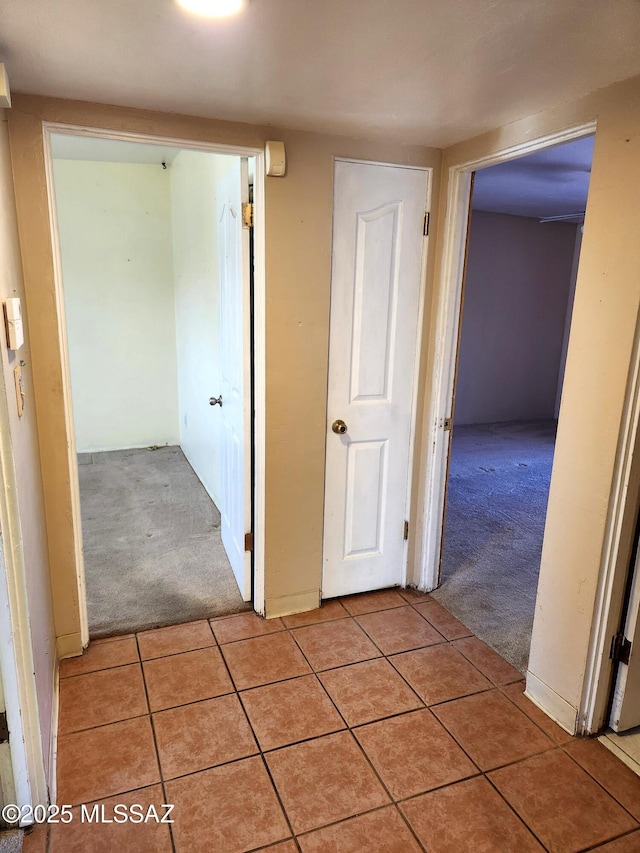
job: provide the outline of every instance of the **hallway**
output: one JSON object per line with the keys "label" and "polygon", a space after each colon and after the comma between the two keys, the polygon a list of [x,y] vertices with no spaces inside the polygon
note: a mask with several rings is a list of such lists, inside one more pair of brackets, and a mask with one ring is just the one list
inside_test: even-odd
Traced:
{"label": "hallway", "polygon": [[[640,848],[640,779],[595,740],[572,739],[524,697],[521,675],[427,595],[408,590],[388,590],[326,602],[320,610],[268,621],[247,613],[97,641],[83,657],[62,661],[57,803],[74,804],[72,823],[52,825],[47,847],[43,826],[25,838],[26,853],[113,853],[179,853],[269,850],[273,853],[414,853],[525,853],[545,850],[561,853],[597,849],[605,853],[632,853]],[[83,823],[81,804],[104,805],[107,818],[116,803],[149,805],[174,804],[173,823]]]}

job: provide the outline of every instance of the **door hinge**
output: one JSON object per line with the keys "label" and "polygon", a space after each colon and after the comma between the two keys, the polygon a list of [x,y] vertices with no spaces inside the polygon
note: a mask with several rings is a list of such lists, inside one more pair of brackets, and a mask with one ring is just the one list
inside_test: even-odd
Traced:
{"label": "door hinge", "polygon": [[242,204],[242,221],[243,227],[248,228],[252,228],[254,224],[254,220],[253,203],[250,202]]}
{"label": "door hinge", "polygon": [[448,418],[444,418],[443,423],[443,427],[444,431],[450,431],[452,426],[452,419],[453,418],[449,417]]}
{"label": "door hinge", "polygon": [[424,236],[428,236],[429,232],[430,220],[430,212],[425,212],[424,217],[423,230],[423,234]]}
{"label": "door hinge", "polygon": [[0,745],[9,741],[9,730],[8,728],[6,712],[2,712],[0,715]]}
{"label": "door hinge", "polygon": [[628,665],[629,663],[632,645],[631,641],[625,638],[622,633],[617,633],[612,639],[610,654],[610,658],[615,662],[619,662]]}
{"label": "door hinge", "polygon": [[248,532],[250,533],[245,533],[244,548],[245,552],[253,552],[253,532]]}
{"label": "door hinge", "polygon": [[409,521],[405,520],[404,523],[404,529],[403,538],[404,540],[408,540],[409,534]]}

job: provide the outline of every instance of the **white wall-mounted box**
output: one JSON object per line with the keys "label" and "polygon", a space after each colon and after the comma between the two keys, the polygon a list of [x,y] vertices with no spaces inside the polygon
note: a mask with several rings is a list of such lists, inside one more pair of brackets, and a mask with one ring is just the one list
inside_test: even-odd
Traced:
{"label": "white wall-mounted box", "polygon": [[5,321],[7,336],[7,345],[9,349],[14,350],[20,349],[24,342],[23,324],[21,312],[21,304],[19,298],[9,298],[4,301],[4,307]]}

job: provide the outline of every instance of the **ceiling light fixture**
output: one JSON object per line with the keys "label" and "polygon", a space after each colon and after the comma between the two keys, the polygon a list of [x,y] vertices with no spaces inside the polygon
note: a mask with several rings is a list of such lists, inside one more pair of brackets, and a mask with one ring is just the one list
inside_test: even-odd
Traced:
{"label": "ceiling light fixture", "polygon": [[209,17],[227,17],[237,13],[244,7],[246,0],[178,0],[179,5],[192,13]]}

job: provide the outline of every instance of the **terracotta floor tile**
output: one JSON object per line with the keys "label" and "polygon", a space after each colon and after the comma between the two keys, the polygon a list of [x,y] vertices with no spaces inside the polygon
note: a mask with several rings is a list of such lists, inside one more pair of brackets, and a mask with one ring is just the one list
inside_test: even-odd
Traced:
{"label": "terracotta floor tile", "polygon": [[296,833],[303,832],[346,818],[382,805],[389,801],[387,795],[349,732],[340,732],[268,753],[266,760],[288,816]]}
{"label": "terracotta floor tile", "polygon": [[393,664],[427,704],[431,705],[489,689],[493,686],[473,665],[450,645],[444,644],[396,655],[390,659]]}
{"label": "terracotta floor tile", "polygon": [[60,679],[113,667],[121,666],[139,662],[137,645],[134,637],[110,642],[92,642],[82,656],[63,659],[60,663]]}
{"label": "terracotta floor tile", "polygon": [[524,682],[519,682],[501,687],[501,691],[512,701],[531,719],[557,744],[564,744],[573,740],[573,736],[564,730],[539,708],[524,694],[525,686]]}
{"label": "terracotta floor tile", "polygon": [[463,654],[488,678],[496,685],[503,685],[522,680],[523,675],[486,644],[474,636],[455,641],[454,646]]}
{"label": "terracotta floor tile", "polygon": [[382,656],[380,652],[354,620],[346,619],[328,623],[324,623],[296,629],[292,633],[314,670],[319,671]]}
{"label": "terracotta floor tile", "polygon": [[515,815],[500,796],[482,776],[436,790],[401,804],[400,808],[406,815],[411,825],[429,853],[542,853],[543,849],[534,837]]}
{"label": "terracotta floor tile", "polygon": [[299,649],[288,632],[282,632],[267,636],[259,637],[228,644],[222,647],[223,653],[237,689],[242,690],[310,673],[310,668]]}
{"label": "terracotta floor tile", "polygon": [[340,598],[341,602],[350,615],[360,615],[371,612],[405,605],[406,603],[397,590],[381,590]]}
{"label": "terracotta floor tile", "polygon": [[356,729],[354,733],[394,798],[400,800],[478,774],[478,769],[429,710],[425,709],[378,722]]}
{"label": "terracotta floor tile", "polygon": [[577,738],[565,746],[567,753],[593,777],[640,822],[640,777],[636,774],[605,747],[595,739],[587,738]]}
{"label": "terracotta floor tile", "polygon": [[259,853],[298,853],[298,848],[294,840],[289,840],[265,847],[260,849]]}
{"label": "terracotta floor tile", "polygon": [[201,770],[257,753],[258,748],[237,695],[232,694],[163,711],[153,715],[153,722],[163,778],[167,779]]}
{"label": "terracotta floor tile", "polygon": [[289,628],[301,627],[307,625],[348,617],[348,613],[339,601],[335,600],[329,600],[322,603],[321,607],[306,612],[288,616],[282,618],[283,623]]}
{"label": "terracotta floor tile", "polygon": [[141,658],[146,660],[203,648],[215,645],[215,640],[207,620],[202,620],[143,632],[137,635]]}
{"label": "terracotta floor tile", "polygon": [[193,853],[197,851],[232,853],[254,849],[290,837],[290,831],[265,767],[260,757],[252,757],[167,782],[165,786],[168,802],[174,803],[177,820],[172,829],[177,853]]}
{"label": "terracotta floor tile", "polygon": [[420,853],[421,849],[411,832],[395,807],[386,807],[313,832],[298,839],[303,853],[364,853]]}
{"label": "terracotta floor tile", "polygon": [[60,690],[59,733],[64,734],[147,714],[148,708],[140,664],[135,664],[102,670],[60,680]]}
{"label": "terracotta floor tile", "polygon": [[396,714],[422,707],[421,701],[387,661],[383,659],[377,659],[347,666],[321,673],[319,677],[327,691],[350,726],[359,725]]}
{"label": "terracotta floor tile", "polygon": [[225,694],[234,689],[218,648],[207,648],[171,656],[145,661],[143,667],[151,711],[157,711]]}
{"label": "terracotta floor tile", "polygon": [[284,630],[284,626],[280,618],[268,619],[263,618],[254,612],[247,612],[232,616],[211,620],[211,627],[217,639],[220,644],[238,641],[270,634]]}
{"label": "terracotta floor tile", "polygon": [[46,853],[48,840],[49,826],[45,824],[37,824],[30,830],[24,833],[22,845],[22,853]]}
{"label": "terracotta floor tile", "polygon": [[[50,853],[112,853],[117,850],[129,853],[171,853],[172,847],[169,824],[157,823],[152,819],[146,822],[106,823],[95,823],[84,820],[80,809],[76,807],[73,811],[73,820],[66,824],[58,823],[51,826]],[[114,815],[114,805],[119,804],[130,807],[134,804],[142,806],[145,815],[150,804],[154,806],[161,819],[166,810],[161,807],[165,800],[161,785],[157,785],[125,794],[121,794],[101,801],[88,807],[90,815],[95,805],[99,808],[97,814],[101,816],[103,807],[105,819],[112,819]],[[175,818],[173,812],[170,817]]]}
{"label": "terracotta floor tile", "polygon": [[424,603],[428,601],[433,600],[429,593],[422,592],[416,589],[410,588],[398,590],[399,594],[409,603]]}
{"label": "terracotta floor tile", "polygon": [[551,748],[554,744],[537,726],[499,691],[493,690],[463,698],[441,705],[434,706],[432,710],[471,758],[485,771],[535,754]]}
{"label": "terracotta floor tile", "polygon": [[442,635],[437,631],[410,606],[405,606],[359,616],[356,620],[385,655],[397,653],[444,642]]}
{"label": "terracotta floor tile", "polygon": [[583,770],[561,750],[561,748],[490,773],[489,777],[506,799],[546,847],[553,853],[572,853],[611,839],[639,825]]}
{"label": "terracotta floor tile", "polygon": [[57,772],[58,782],[57,801],[62,804],[77,805],[135,789],[149,786],[161,781],[149,717],[141,717],[81,732],[63,735],[58,738],[58,757]]}
{"label": "terracotta floor tile", "polygon": [[440,603],[432,599],[429,602],[414,604],[414,609],[442,634],[447,640],[451,640],[470,636],[473,632],[444,608]]}
{"label": "terracotta floor tile", "polygon": [[594,849],[593,853],[638,853],[640,850],[640,832],[632,832],[632,833],[616,840],[607,843]]}
{"label": "terracotta floor tile", "polygon": [[254,731],[263,750],[269,750],[299,741],[333,732],[345,728],[344,722],[314,674],[244,691],[240,696]]}

